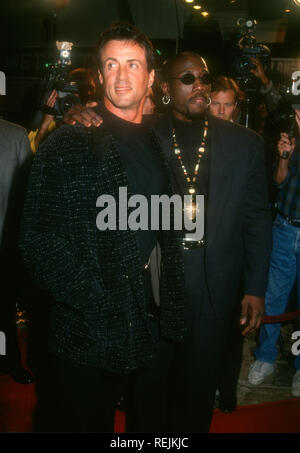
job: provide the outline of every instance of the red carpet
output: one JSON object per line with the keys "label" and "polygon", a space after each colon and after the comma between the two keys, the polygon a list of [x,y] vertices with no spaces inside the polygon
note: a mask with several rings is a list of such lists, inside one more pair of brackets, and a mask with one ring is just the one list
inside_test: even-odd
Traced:
{"label": "red carpet", "polygon": [[[236,411],[230,414],[223,414],[220,410],[215,410],[211,430],[212,433],[300,433],[300,398],[297,398],[288,400],[247,406],[238,407]],[[32,428],[32,415],[36,402],[35,388],[34,384],[28,385],[17,384],[10,378],[6,375],[0,374],[0,432],[31,432]],[[115,431],[120,433],[124,432],[125,420],[125,414],[117,410],[116,415]]]}
{"label": "red carpet", "polygon": [[223,414],[219,409],[215,410],[211,430],[212,433],[300,433],[300,398],[296,398],[287,400],[239,407],[232,414]]}
{"label": "red carpet", "polygon": [[[300,399],[297,398],[289,400],[238,407],[232,414],[224,414],[218,409],[214,410],[214,415],[210,432],[213,433],[300,433]],[[115,431],[119,433],[124,433],[125,421],[125,413],[117,411],[116,416]]]}
{"label": "red carpet", "polygon": [[31,432],[32,428],[32,415],[36,402],[35,388],[34,384],[24,385],[15,383],[9,376],[0,374],[0,432]]}
{"label": "red carpet", "polygon": [[[215,410],[211,428],[211,433],[300,433],[300,398],[289,399],[289,400],[238,407],[232,414],[225,414],[217,409]],[[0,432],[32,432],[32,416],[36,402],[35,384],[25,385],[17,384],[8,375],[0,374]],[[125,414],[116,410],[115,431],[119,433],[124,432],[125,422]],[[22,330],[19,335],[20,339],[20,344],[23,360],[26,355],[26,334]]]}

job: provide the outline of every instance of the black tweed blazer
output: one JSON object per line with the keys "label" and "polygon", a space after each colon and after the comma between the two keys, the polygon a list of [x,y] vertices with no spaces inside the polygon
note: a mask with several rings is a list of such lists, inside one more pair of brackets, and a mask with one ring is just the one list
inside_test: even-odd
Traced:
{"label": "black tweed blazer", "polygon": [[[119,186],[129,186],[113,136],[103,127],[98,130],[77,126],[63,126],[52,134],[39,149],[34,159],[29,184],[22,224],[20,245],[25,262],[36,283],[51,292],[55,301],[52,308],[49,340],[50,350],[56,355],[80,364],[99,367],[112,372],[126,374],[139,367],[147,365],[155,352],[155,344],[149,328],[149,319],[145,310],[145,299],[135,231],[99,231],[96,226],[96,217],[99,211],[95,203],[100,194],[111,194],[117,201]],[[162,334],[169,340],[180,341],[184,333],[184,285],[182,256],[177,234],[171,231],[167,231],[162,233],[161,303],[160,325]],[[165,159],[153,134],[153,143],[160,155],[168,178],[168,169]]]}

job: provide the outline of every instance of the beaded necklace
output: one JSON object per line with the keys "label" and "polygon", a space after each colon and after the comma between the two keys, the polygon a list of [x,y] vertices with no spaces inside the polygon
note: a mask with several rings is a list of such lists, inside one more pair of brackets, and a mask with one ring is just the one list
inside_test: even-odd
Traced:
{"label": "beaded necklace", "polygon": [[189,194],[194,195],[196,191],[193,183],[195,183],[197,178],[200,162],[202,157],[207,150],[208,142],[207,143],[208,127],[208,120],[209,119],[205,118],[204,123],[203,135],[201,140],[201,144],[197,151],[197,161],[193,172],[193,176],[189,175],[183,162],[181,151],[178,145],[175,132],[175,128],[173,128],[172,135],[173,138],[174,152],[182,169],[187,182],[189,187]]}

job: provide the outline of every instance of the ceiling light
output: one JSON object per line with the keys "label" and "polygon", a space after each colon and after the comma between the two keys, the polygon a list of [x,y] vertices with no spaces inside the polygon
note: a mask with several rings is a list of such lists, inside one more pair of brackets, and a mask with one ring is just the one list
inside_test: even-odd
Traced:
{"label": "ceiling light", "polygon": [[200,13],[205,17],[206,17],[210,14],[208,13],[210,12],[204,11]]}
{"label": "ceiling light", "polygon": [[289,9],[285,9],[284,13],[285,12],[286,13],[290,13],[292,11]]}
{"label": "ceiling light", "polygon": [[300,0],[293,0],[296,5],[300,7]]}
{"label": "ceiling light", "polygon": [[199,5],[194,5],[193,8],[197,10],[200,10],[202,7]]}
{"label": "ceiling light", "polygon": [[185,0],[186,3],[193,3],[194,0]]}

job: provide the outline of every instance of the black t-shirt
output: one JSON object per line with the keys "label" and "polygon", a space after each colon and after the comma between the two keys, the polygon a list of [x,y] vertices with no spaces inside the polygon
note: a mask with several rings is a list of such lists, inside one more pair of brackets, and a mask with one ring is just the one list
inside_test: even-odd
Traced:
{"label": "black t-shirt", "polygon": [[128,183],[128,192],[131,195],[142,195],[146,197],[148,201],[148,230],[136,230],[136,236],[140,252],[141,264],[147,263],[151,252],[158,238],[158,231],[151,231],[151,195],[159,195],[167,193],[167,184],[166,177],[160,157],[157,149],[153,143],[149,127],[143,124],[132,123],[115,116],[102,105],[97,109],[99,114],[103,117],[103,123],[106,129],[110,131],[117,143],[117,147],[120,154],[121,160],[127,175]]}

